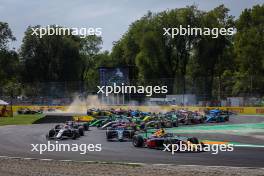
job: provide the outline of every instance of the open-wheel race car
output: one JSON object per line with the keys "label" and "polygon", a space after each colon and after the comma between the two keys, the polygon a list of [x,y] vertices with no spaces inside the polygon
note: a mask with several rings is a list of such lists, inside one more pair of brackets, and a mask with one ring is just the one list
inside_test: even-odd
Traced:
{"label": "open-wheel race car", "polygon": [[[179,147],[185,145],[187,150],[185,151],[198,151],[196,152],[202,151],[204,144],[201,142],[195,137],[186,137],[178,136],[172,133],[166,133],[164,129],[159,129],[152,135],[148,137],[147,134],[144,138],[144,135],[140,134],[135,135],[133,138],[132,142],[135,147],[144,147],[153,149],[157,149],[162,150],[166,147],[172,150],[173,146],[176,150],[177,151],[182,151]],[[178,147],[178,148],[176,147],[177,145]]]}
{"label": "open-wheel race car", "polygon": [[81,127],[85,130],[83,131],[89,131],[90,127],[90,126],[89,122],[75,122],[75,124],[77,127]]}
{"label": "open-wheel race car", "polygon": [[17,110],[17,113],[20,114],[42,114],[43,112],[43,110],[37,109],[39,110],[34,110],[27,108],[21,108]]}
{"label": "open-wheel race car", "polygon": [[84,136],[84,132],[89,130],[89,123],[80,122],[72,121],[68,121],[67,120],[66,125],[68,125],[72,128],[77,129],[80,135],[83,136]]}
{"label": "open-wheel race car", "polygon": [[229,113],[226,111],[222,111],[217,109],[213,109],[213,110],[208,111],[206,115],[205,114],[206,120],[206,122],[224,122],[229,121]]}
{"label": "open-wheel race car", "polygon": [[124,126],[118,126],[114,127],[111,127],[107,128],[106,133],[106,139],[109,141],[115,140],[115,139],[121,142],[121,141],[130,140],[132,139],[135,133],[135,130],[133,128]]}
{"label": "open-wheel race car", "polygon": [[76,139],[80,137],[82,135],[84,135],[83,131],[77,128],[73,128],[72,126],[65,124],[67,125],[56,125],[53,129],[49,130],[48,134],[46,136],[47,139],[59,139],[57,140],[64,139]]}
{"label": "open-wheel race car", "polygon": [[194,124],[204,123],[206,118],[204,117],[206,116],[204,116],[198,112],[189,111],[185,110],[179,110],[177,113],[178,121],[183,124],[187,125]]}

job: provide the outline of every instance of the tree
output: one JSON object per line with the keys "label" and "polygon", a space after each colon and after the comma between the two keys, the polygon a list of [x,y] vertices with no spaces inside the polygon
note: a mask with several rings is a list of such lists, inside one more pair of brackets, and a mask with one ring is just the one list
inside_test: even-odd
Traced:
{"label": "tree", "polygon": [[[235,69],[234,66],[233,37],[220,35],[216,38],[212,38],[212,35],[207,36],[201,35],[176,35],[173,37],[169,35],[163,35],[164,31],[163,28],[202,28],[200,29],[209,28],[209,30],[216,28],[230,28],[234,27],[234,17],[228,14],[229,10],[225,6],[221,5],[208,12],[198,10],[196,6],[188,6],[183,8],[168,10],[154,14],[149,12],[140,19],[131,24],[127,32],[123,35],[121,39],[115,43],[111,54],[116,62],[114,63],[127,65],[132,64],[136,66],[137,76],[141,81],[150,83],[150,80],[157,80],[156,83],[163,81],[168,87],[170,93],[188,93],[207,94],[207,99],[211,99],[213,95],[218,94],[220,98],[221,91],[225,92],[231,90],[224,90],[221,86],[222,75],[226,76],[225,70],[233,74]],[[224,83],[222,85],[230,85],[230,82]],[[220,85],[215,86],[214,82]]]}
{"label": "tree", "polygon": [[93,62],[90,62],[88,69],[86,70],[84,80],[87,91],[88,90],[91,92],[97,92],[97,86],[100,85],[99,80],[99,67],[106,66],[104,67],[108,67],[113,66],[111,60],[111,58],[108,52],[106,50],[105,52],[101,52],[95,55],[94,58]]}
{"label": "tree", "polygon": [[81,40],[80,45],[81,43],[80,53],[82,60],[83,63],[82,68],[82,79],[85,80],[87,79],[87,75],[89,71],[90,70],[92,69],[93,70],[95,65],[97,61],[97,56],[99,53],[102,47],[101,48],[102,42],[102,38],[95,35],[90,35],[92,36],[88,36]]}
{"label": "tree", "polygon": [[9,27],[8,23],[0,22],[0,50],[4,50],[2,49],[6,50],[7,48],[7,44],[11,41],[12,41],[16,40],[12,33],[11,29]]}
{"label": "tree", "polygon": [[[25,34],[21,48],[20,57],[21,55],[21,61],[24,67],[23,74],[23,81],[28,82],[62,82],[77,81],[81,80],[81,76],[82,60],[79,53],[81,45],[80,43],[80,39],[78,36],[68,35],[45,35],[41,38],[35,35],[32,35],[32,30],[30,25],[25,33]],[[36,26],[32,28],[38,28],[41,26]]]}
{"label": "tree", "polygon": [[236,75],[240,75],[239,76],[234,86],[234,90],[233,91],[237,94],[249,92],[251,93],[263,93],[264,87],[264,77],[263,79],[264,71],[264,5],[257,5],[250,9],[245,9],[242,13],[237,21],[236,20],[237,31],[234,42],[234,49],[236,56],[236,63],[238,67]]}
{"label": "tree", "polygon": [[[223,73],[227,68],[228,64],[232,63],[232,58],[228,53],[232,47],[232,36],[226,35],[220,35],[216,38],[212,38],[212,36],[200,35],[198,39],[194,46],[194,60],[196,67],[189,70],[193,70],[193,79],[197,80],[198,94],[203,95],[205,100],[210,100],[214,91],[215,79],[216,78],[218,79],[218,83],[220,83],[220,78]],[[214,28],[224,28],[226,29],[234,26],[233,16],[228,15],[229,9],[222,5],[202,15],[201,23],[201,27],[213,29]],[[218,84],[215,89],[218,89]]]}
{"label": "tree", "polygon": [[7,23],[0,22],[0,84],[2,89],[4,89],[5,85],[11,82],[17,82],[17,81],[19,74],[20,73],[18,56],[16,52],[12,50],[9,50],[8,45],[9,42],[15,40],[15,38],[12,33],[12,32]]}

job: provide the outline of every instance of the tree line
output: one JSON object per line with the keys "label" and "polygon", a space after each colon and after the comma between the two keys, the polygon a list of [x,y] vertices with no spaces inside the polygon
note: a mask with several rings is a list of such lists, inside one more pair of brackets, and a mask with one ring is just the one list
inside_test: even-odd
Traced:
{"label": "tree line", "polygon": [[[12,86],[21,87],[26,83],[37,84],[43,82],[68,82],[81,81],[89,90],[94,90],[99,83],[99,77],[98,68],[103,66],[112,67],[127,66],[133,68],[133,79],[135,84],[146,84],[152,81],[156,84],[160,82],[168,86],[169,94],[184,93],[194,93],[198,95],[206,95],[205,99],[211,99],[217,97],[247,95],[252,95],[256,93],[263,96],[264,90],[264,4],[244,10],[237,19],[229,14],[229,9],[221,5],[209,11],[203,11],[194,6],[189,6],[156,13],[149,12],[141,18],[132,23],[119,40],[113,43],[112,52],[102,51],[103,38],[96,36],[88,36],[84,38],[71,35],[56,35],[50,36],[46,35],[41,38],[32,35],[32,29],[41,26],[29,26],[26,30],[20,49],[16,51],[9,49],[8,44],[15,39],[7,22],[0,22],[0,83],[2,90]],[[220,35],[216,38],[203,35],[178,35],[173,38],[163,35],[163,28],[177,27],[181,26],[188,27],[209,28],[236,28],[236,32],[233,36],[225,35]],[[23,86],[21,90],[28,94],[32,93],[31,87]]]}

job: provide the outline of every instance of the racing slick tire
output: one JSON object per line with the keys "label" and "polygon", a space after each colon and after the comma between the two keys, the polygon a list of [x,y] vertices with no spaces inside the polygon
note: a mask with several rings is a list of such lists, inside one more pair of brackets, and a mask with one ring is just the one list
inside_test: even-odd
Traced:
{"label": "racing slick tire", "polygon": [[76,140],[79,136],[78,132],[74,131],[72,137],[73,140]]}
{"label": "racing slick tire", "polygon": [[144,144],[144,140],[142,136],[140,135],[135,135],[133,138],[132,142],[135,147],[143,147]]}
{"label": "racing slick tire", "polygon": [[179,123],[177,119],[176,121],[173,122],[173,127],[178,127]]}
{"label": "racing slick tire", "polygon": [[50,129],[52,130],[49,130],[48,134],[46,136],[47,138],[51,138],[55,136],[56,133],[54,129]]}
{"label": "racing slick tire", "polygon": [[188,141],[189,141],[193,144],[199,144],[199,140],[195,137],[191,137],[193,138],[189,138]]}
{"label": "racing slick tire", "polygon": [[204,118],[200,118],[199,121],[200,123],[204,123],[205,121],[205,119]]}
{"label": "racing slick tire", "polygon": [[84,136],[84,129],[83,128],[79,128],[78,131],[80,135],[80,136]]}
{"label": "racing slick tire", "polygon": [[135,131],[130,131],[130,135],[129,138],[132,139],[135,134]]}
{"label": "racing slick tire", "polygon": [[106,137],[107,141],[110,141],[112,139],[111,132],[112,131],[107,131],[106,133]]}
{"label": "racing slick tire", "polygon": [[88,124],[84,124],[83,126],[85,131],[89,131],[89,125]]}

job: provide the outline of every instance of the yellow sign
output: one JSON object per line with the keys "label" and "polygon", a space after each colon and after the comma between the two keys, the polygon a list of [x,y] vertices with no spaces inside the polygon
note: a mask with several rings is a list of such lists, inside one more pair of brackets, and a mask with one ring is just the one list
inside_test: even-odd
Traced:
{"label": "yellow sign", "polygon": [[73,117],[75,121],[85,122],[89,122],[95,119],[91,116],[75,116]]}

